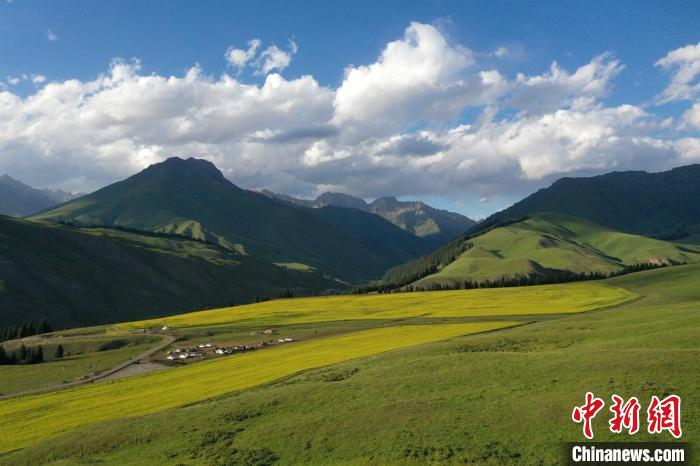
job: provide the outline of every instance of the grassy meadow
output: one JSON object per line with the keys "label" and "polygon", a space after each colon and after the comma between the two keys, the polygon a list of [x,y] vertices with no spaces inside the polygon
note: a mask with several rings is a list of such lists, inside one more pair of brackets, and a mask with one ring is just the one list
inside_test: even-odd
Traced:
{"label": "grassy meadow", "polygon": [[690,263],[700,260],[700,248],[696,245],[680,245],[643,236],[624,233],[600,226],[589,221],[567,215],[550,213],[538,213],[523,221],[492,230],[471,240],[473,246],[437,272],[417,282],[417,286],[433,283],[451,283],[463,280],[481,281],[535,274],[545,275],[557,270],[578,273],[598,272],[603,273],[619,272],[626,266],[642,263]]}
{"label": "grassy meadow", "polygon": [[[561,465],[562,442],[582,440],[581,427],[569,420],[573,406],[581,403],[587,390],[609,402],[611,394],[638,397],[645,408],[651,395],[679,394],[683,400],[683,441],[696,441],[700,436],[698,351],[700,287],[700,263],[632,274],[605,281],[522,288],[318,298],[316,306],[304,299],[261,303],[259,322],[300,320],[350,314],[356,320],[373,308],[390,313],[388,298],[396,298],[396,319],[406,323],[422,319],[426,311],[446,312],[445,323],[378,328],[324,337],[157,373],[36,396],[0,401],[0,415],[5,421],[0,429],[0,464],[22,465],[114,464],[131,465],[401,464]],[[176,328],[205,331],[205,325],[242,325],[256,320],[247,306],[185,315]],[[454,322],[454,316],[518,315],[518,308],[525,315],[544,312],[527,325],[506,326],[508,322]],[[626,436],[609,433],[606,412],[594,419],[595,440],[628,440]],[[653,436],[640,432],[632,440],[672,440],[669,434]],[[337,311],[321,305],[336,299]],[[296,313],[274,312],[273,304]],[[145,325],[127,324],[122,331]]]}
{"label": "grassy meadow", "polygon": [[212,360],[164,372],[11,400],[0,401],[0,416],[4,421],[0,429],[0,452],[27,446],[52,436],[78,427],[128,416],[141,415],[189,404],[276,380],[304,370],[330,365],[383,352],[471,333],[489,331],[514,324],[507,322],[405,326],[375,329],[269,349],[226,358]]}

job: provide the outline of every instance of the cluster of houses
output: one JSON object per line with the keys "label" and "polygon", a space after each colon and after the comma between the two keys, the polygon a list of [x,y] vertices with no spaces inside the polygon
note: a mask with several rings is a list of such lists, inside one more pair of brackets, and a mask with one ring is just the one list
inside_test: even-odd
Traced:
{"label": "cluster of houses", "polygon": [[255,349],[255,347],[248,345],[235,345],[231,347],[225,347],[217,348],[215,351],[216,354],[224,355],[233,354],[238,352],[242,352]]}
{"label": "cluster of houses", "polygon": [[[264,341],[257,345],[235,345],[231,346],[215,347],[211,343],[201,344],[195,346],[175,349],[167,354],[167,360],[184,360],[192,358],[199,358],[207,356],[222,355],[228,355],[257,349],[268,346],[268,343]],[[294,341],[291,337],[277,339],[277,343],[288,343]]]}
{"label": "cluster of houses", "polygon": [[187,359],[197,357],[203,357],[207,350],[211,351],[212,346],[211,342],[206,344],[202,344],[188,348],[178,348],[169,353],[168,354],[167,359],[171,360],[182,359]]}
{"label": "cluster of houses", "polygon": [[162,328],[156,328],[152,327],[146,328],[143,329],[143,332],[150,335],[153,334],[164,334],[169,332],[170,330],[171,329],[167,326],[163,326]]}

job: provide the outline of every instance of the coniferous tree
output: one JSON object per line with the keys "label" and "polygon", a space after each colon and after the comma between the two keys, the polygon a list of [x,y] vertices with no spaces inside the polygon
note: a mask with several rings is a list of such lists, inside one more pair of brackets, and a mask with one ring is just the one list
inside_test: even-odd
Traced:
{"label": "coniferous tree", "polygon": [[19,351],[18,361],[19,363],[23,363],[27,361],[28,357],[28,351],[24,344],[22,344]]}
{"label": "coniferous tree", "polygon": [[42,318],[38,325],[38,333],[42,334],[46,333],[50,333],[52,330],[51,326],[46,318],[43,319]]}
{"label": "coniferous tree", "polygon": [[44,360],[43,349],[41,345],[39,345],[37,350],[33,353],[32,363],[40,363],[44,362]]}

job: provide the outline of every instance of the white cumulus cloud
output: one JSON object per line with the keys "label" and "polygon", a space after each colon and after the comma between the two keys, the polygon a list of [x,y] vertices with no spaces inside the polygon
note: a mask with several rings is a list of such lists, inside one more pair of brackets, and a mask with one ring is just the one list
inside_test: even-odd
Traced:
{"label": "white cumulus cloud", "polygon": [[[107,71],[92,79],[49,80],[38,74],[5,79],[11,85],[27,79],[37,85],[28,94],[15,93],[0,85],[0,170],[36,186],[56,186],[75,191],[89,191],[122,178],[173,155],[203,157],[217,164],[231,180],[247,188],[267,188],[298,195],[310,195],[326,189],[373,197],[384,195],[443,195],[476,200],[526,194],[560,176],[598,173],[616,169],[664,169],[700,159],[700,141],[687,131],[700,128],[700,107],[697,102],[673,123],[636,104],[606,105],[606,100],[625,65],[605,51],[570,71],[554,63],[540,74],[507,74],[482,64],[467,46],[452,41],[435,25],[411,23],[399,38],[386,44],[373,62],[347,67],[337,89],[322,86],[312,75],[289,80],[280,75],[298,51],[293,40],[283,49],[254,38],[241,48],[231,47],[225,53],[229,73],[214,78],[195,65],[181,75],[143,74],[139,60],[114,60]],[[683,67],[691,70],[672,82],[683,85],[666,96],[694,96],[691,46],[670,53],[658,63],[678,74]],[[240,78],[243,68],[265,76],[252,84]]]}
{"label": "white cumulus cloud", "polygon": [[685,127],[691,127],[700,130],[700,102],[696,102],[691,108],[684,113],[683,118],[683,123]]}
{"label": "white cumulus cloud", "polygon": [[504,46],[500,46],[493,52],[494,56],[499,57],[497,58],[502,58],[508,55],[509,54],[509,50],[505,47]]}
{"label": "white cumulus cloud", "polygon": [[672,70],[672,78],[669,84],[658,97],[659,103],[664,103],[673,101],[690,99],[700,92],[700,43],[692,45],[688,45],[671,51],[665,56],[656,62],[656,65],[668,70]]}
{"label": "white cumulus cloud", "polygon": [[229,64],[240,70],[246,66],[255,56],[261,44],[260,39],[252,39],[246,44],[248,45],[247,49],[241,49],[230,47],[227,49],[225,56]]}
{"label": "white cumulus cloud", "polygon": [[7,83],[14,86],[24,81],[31,81],[32,83],[37,85],[42,84],[48,79],[43,75],[39,74],[33,74],[29,75],[27,74],[23,74],[20,76],[8,76],[6,79]]}
{"label": "white cumulus cloud", "polygon": [[297,44],[294,41],[290,40],[290,46],[289,51],[284,51],[273,44],[261,53],[256,65],[258,73],[265,75],[274,70],[281,71],[290,65],[293,56],[298,50]]}
{"label": "white cumulus cloud", "polygon": [[560,67],[556,62],[552,63],[549,73],[533,76],[518,75],[513,86],[513,95],[508,104],[516,108],[532,113],[538,113],[552,111],[565,106],[586,103],[605,97],[610,90],[611,83],[615,76],[623,70],[624,66],[609,53],[605,53],[593,58],[591,62],[581,66],[575,72],[570,73]]}
{"label": "white cumulus cloud", "polygon": [[[284,160],[274,158],[271,150],[258,157],[260,144],[248,142],[249,135],[261,130],[286,131],[312,126],[331,119],[333,92],[320,86],[310,75],[289,81],[272,72],[261,85],[246,84],[225,75],[217,80],[205,75],[195,66],[182,76],[140,75],[140,62],[115,61],[108,72],[91,81],[70,80],[49,83],[35,93],[23,98],[6,91],[0,93],[0,173],[12,173],[39,186],[55,184],[76,189],[93,189],[169,156],[183,154],[210,158],[240,176],[253,174],[264,168],[284,165]],[[289,157],[280,149],[280,157]],[[293,136],[287,144],[295,145]]]}
{"label": "white cumulus cloud", "polygon": [[335,113],[334,122],[339,125],[349,124],[366,127],[369,132],[391,130],[404,125],[423,120],[454,118],[466,105],[479,103],[489,88],[500,83],[499,75],[472,75],[467,78],[463,73],[474,61],[472,52],[465,47],[450,42],[435,26],[417,23],[412,23],[405,31],[403,38],[387,44],[377,61],[372,64],[346,68],[344,79],[335,96]]}
{"label": "white cumulus cloud", "polygon": [[239,75],[245,67],[250,66],[256,75],[267,75],[274,71],[280,72],[286,68],[291,64],[293,57],[298,52],[298,46],[293,40],[289,39],[288,50],[285,51],[273,44],[261,51],[260,50],[262,44],[261,40],[256,38],[248,41],[246,49],[236,48],[232,46],[227,49],[225,56],[229,64],[236,69]]}

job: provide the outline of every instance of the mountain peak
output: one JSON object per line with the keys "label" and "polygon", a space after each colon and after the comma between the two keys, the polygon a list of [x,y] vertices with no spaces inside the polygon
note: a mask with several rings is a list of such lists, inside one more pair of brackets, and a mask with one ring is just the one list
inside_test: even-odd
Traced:
{"label": "mountain peak", "polygon": [[367,210],[367,203],[362,199],[348,194],[332,192],[325,192],[316,198],[314,202],[314,207],[323,207],[329,205],[351,208],[355,208],[361,210]]}
{"label": "mountain peak", "polygon": [[392,196],[384,196],[374,200],[370,205],[374,208],[395,208],[400,207],[401,203],[396,197]]}
{"label": "mountain peak", "polygon": [[464,232],[476,222],[459,214],[433,208],[421,201],[412,201],[402,202],[393,196],[386,196],[378,198],[368,204],[364,199],[347,194],[328,192],[322,194],[313,200],[298,199],[264,190],[260,192],[267,196],[287,203],[310,208],[321,208],[329,205],[356,209],[372,213],[380,216],[397,226],[417,236],[424,237],[430,237],[434,244],[442,244]]}
{"label": "mountain peak", "polygon": [[212,176],[218,178],[224,178],[223,173],[211,162],[207,160],[192,157],[185,159],[176,156],[166,159],[165,161],[150,165],[144,172],[159,171],[164,171],[189,176],[197,175]]}
{"label": "mountain peak", "polygon": [[6,174],[0,176],[0,183],[10,184],[11,183],[15,183],[13,184],[19,183],[18,181]]}
{"label": "mountain peak", "polygon": [[21,216],[37,212],[51,206],[55,203],[48,195],[40,190],[31,187],[7,175],[4,175],[0,177],[0,214],[3,215]]}

